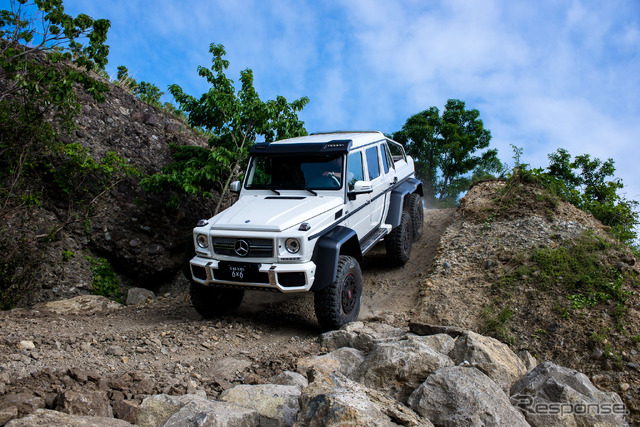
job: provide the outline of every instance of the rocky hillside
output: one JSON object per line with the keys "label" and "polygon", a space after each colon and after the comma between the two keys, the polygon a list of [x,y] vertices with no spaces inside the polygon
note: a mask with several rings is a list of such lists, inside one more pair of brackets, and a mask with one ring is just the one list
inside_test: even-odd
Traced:
{"label": "rocky hillside", "polygon": [[473,186],[462,200],[453,220],[441,238],[436,258],[429,274],[420,284],[421,301],[418,313],[421,321],[467,328],[496,337],[509,344],[512,349],[529,351],[538,360],[550,360],[588,374],[599,387],[619,392],[630,410],[637,415],[640,410],[640,265],[630,250],[610,237],[606,229],[590,215],[560,200],[556,200],[543,189],[531,184],[512,185],[504,181],[489,181]]}
{"label": "rocky hillside", "polygon": [[[17,247],[6,244],[13,260],[21,260],[22,264],[15,269],[10,264],[6,269],[14,276],[15,282],[27,287],[15,303],[19,306],[28,306],[38,302],[89,294],[97,277],[96,266],[106,266],[107,271],[114,269],[120,279],[123,296],[129,286],[141,286],[156,290],[161,286],[171,283],[180,270],[186,241],[190,238],[192,227],[198,219],[211,216],[213,201],[189,199],[178,209],[167,208],[168,195],[153,195],[143,192],[138,186],[139,178],[132,177],[122,181],[114,188],[95,197],[88,218],[78,218],[71,210],[73,202],[65,194],[49,191],[46,183],[33,182],[31,185],[41,197],[39,201],[28,208],[21,206],[3,213],[2,242],[25,242]],[[91,156],[99,161],[109,152],[114,152],[123,158],[143,176],[159,171],[170,159],[169,144],[206,146],[206,140],[177,117],[158,110],[142,102],[120,87],[112,85],[105,103],[98,103],[78,88],[78,99],[82,108],[74,120],[77,127],[71,134],[59,130],[63,144],[77,143],[86,148]]]}

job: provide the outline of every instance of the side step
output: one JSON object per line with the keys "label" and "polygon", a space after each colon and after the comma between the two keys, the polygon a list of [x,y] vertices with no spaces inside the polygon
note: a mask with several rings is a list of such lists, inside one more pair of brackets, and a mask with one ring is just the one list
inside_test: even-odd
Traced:
{"label": "side step", "polygon": [[[391,226],[384,224],[374,233],[370,236],[363,242],[361,244],[361,250],[363,255],[365,254],[377,243],[386,235],[390,232]],[[384,226],[389,226],[387,227]]]}

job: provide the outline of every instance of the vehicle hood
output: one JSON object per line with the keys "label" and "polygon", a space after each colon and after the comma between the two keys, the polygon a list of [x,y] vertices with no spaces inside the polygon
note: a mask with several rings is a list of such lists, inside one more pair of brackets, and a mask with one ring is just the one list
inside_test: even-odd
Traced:
{"label": "vehicle hood", "polygon": [[343,199],[339,197],[311,196],[300,199],[282,196],[246,196],[240,198],[236,203],[212,219],[211,228],[227,230],[270,231],[282,231],[343,205]]}

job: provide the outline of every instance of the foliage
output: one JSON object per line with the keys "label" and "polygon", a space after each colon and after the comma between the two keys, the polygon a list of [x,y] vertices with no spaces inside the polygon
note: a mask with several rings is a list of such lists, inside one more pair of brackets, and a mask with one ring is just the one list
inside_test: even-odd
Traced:
{"label": "foliage", "polygon": [[130,76],[127,67],[120,65],[117,69],[117,83],[123,87],[131,91],[133,95],[138,97],[142,101],[159,109],[163,109],[163,105],[160,103],[160,99],[164,93],[154,84],[143,81],[139,83],[131,76]]}
{"label": "foliage", "polygon": [[[297,115],[309,101],[305,96],[290,103],[280,95],[275,100],[261,101],[253,85],[253,73],[249,68],[240,72],[240,89],[236,91],[233,81],[225,75],[230,62],[224,58],[226,53],[222,45],[210,44],[210,52],[213,56],[211,69],[198,66],[198,74],[206,80],[212,87],[198,99],[184,93],[181,87],[175,84],[170,86],[169,90],[187,116],[190,125],[204,130],[208,136],[209,148],[182,146],[172,146],[174,162],[157,174],[143,180],[140,185],[147,191],[163,191],[169,188],[188,194],[210,195],[215,189],[221,194],[214,212],[217,213],[232,180],[238,178],[247,162],[249,150],[259,136],[263,136],[266,142],[307,134]],[[174,199],[174,204],[179,203],[179,199]]]}
{"label": "foliage", "polygon": [[506,305],[500,309],[492,305],[488,306],[482,311],[481,316],[484,319],[485,323],[482,329],[482,333],[493,337],[510,345],[514,345],[516,341],[514,336],[510,334],[507,325],[511,320],[514,313],[510,306]]}
{"label": "foliage", "polygon": [[497,286],[502,288],[515,286],[519,281],[525,281],[543,291],[557,293],[568,301],[562,307],[562,312],[565,317],[570,316],[572,312],[578,310],[600,309],[614,304],[611,314],[620,329],[622,326],[622,321],[627,308],[627,299],[640,284],[635,274],[617,269],[618,248],[592,235],[588,234],[579,239],[556,248],[540,248],[533,251],[521,264],[497,281]]}
{"label": "foliage", "polygon": [[120,283],[112,266],[106,259],[102,258],[95,259],[89,256],[84,257],[90,262],[93,277],[91,293],[94,295],[101,295],[122,303],[122,293],[120,287]]}
{"label": "foliage", "polygon": [[[0,217],[4,222],[13,217],[13,224],[24,224],[24,231],[18,240],[14,234],[0,237],[0,249],[4,256],[0,268],[0,307],[8,308],[25,299],[31,289],[36,285],[46,244],[56,239],[58,231],[74,222],[88,223],[91,209],[98,198],[123,179],[135,172],[125,161],[114,153],[108,153],[101,159],[93,159],[88,149],[72,141],[73,118],[80,108],[77,100],[76,87],[81,87],[97,101],[103,101],[109,85],[91,76],[93,72],[102,72],[107,61],[108,47],[105,43],[110,21],[102,19],[95,20],[84,14],[74,17],[65,13],[61,0],[11,0],[9,10],[0,11],[0,129]],[[39,215],[38,207],[49,209],[55,203],[59,215],[64,215],[59,224],[38,234],[30,230],[32,217]],[[61,207],[60,201],[67,205],[66,213]],[[63,260],[72,256],[65,251]]]}
{"label": "foliage", "polygon": [[[475,156],[476,151],[487,148],[491,139],[491,132],[484,128],[484,124],[479,118],[480,112],[476,109],[466,110],[464,101],[449,99],[441,116],[437,107],[432,107],[408,118],[401,130],[393,134],[393,139],[406,145],[407,151],[415,160],[417,174],[422,178],[425,190],[429,197],[450,204],[455,203],[460,193],[467,189],[472,181],[486,178],[502,172],[503,168],[494,148]],[[471,172],[473,176],[467,176]]]}
{"label": "foliage", "polygon": [[577,156],[572,160],[567,150],[561,148],[548,155],[550,161],[549,166],[545,169],[540,168],[528,169],[527,165],[520,164],[511,171],[508,182],[520,181],[537,183],[543,186],[556,196],[591,214],[605,225],[611,227],[612,233],[624,243],[632,244],[638,236],[635,228],[639,223],[638,202],[627,199],[618,192],[625,187],[621,180],[613,177],[615,170],[613,158],[603,162],[597,158],[593,158],[588,154]]}
{"label": "foliage", "polygon": [[[108,91],[108,85],[90,77],[86,71],[103,69],[106,63],[109,49],[105,43],[110,22],[103,19],[95,20],[84,14],[73,17],[65,13],[61,0],[10,0],[11,10],[0,10],[0,66],[8,83],[0,88],[0,102],[5,102],[9,96],[27,98],[31,105],[45,111],[52,111],[68,123],[75,108],[75,92],[73,86],[78,83],[97,100],[104,100],[104,93]],[[41,32],[36,24],[42,22]]]}

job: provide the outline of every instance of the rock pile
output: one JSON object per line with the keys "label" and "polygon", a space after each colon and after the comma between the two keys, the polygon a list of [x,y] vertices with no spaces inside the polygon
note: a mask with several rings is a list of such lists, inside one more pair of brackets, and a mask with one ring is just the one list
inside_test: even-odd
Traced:
{"label": "rock pile", "polygon": [[328,332],[319,338],[325,354],[302,358],[297,363],[297,372],[285,372],[272,378],[268,384],[240,384],[226,390],[212,400],[203,390],[177,396],[162,394],[146,396],[140,405],[121,397],[111,405],[105,392],[68,392],[57,396],[5,395],[0,403],[0,423],[9,426],[54,425],[161,426],[205,425],[210,426],[257,426],[357,425],[370,426],[487,425],[538,426],[561,425],[625,425],[624,406],[618,394],[601,392],[582,373],[547,362],[536,365],[528,354],[515,355],[504,343],[466,330],[412,323],[408,328],[396,328],[385,324],[354,322],[337,331]]}

